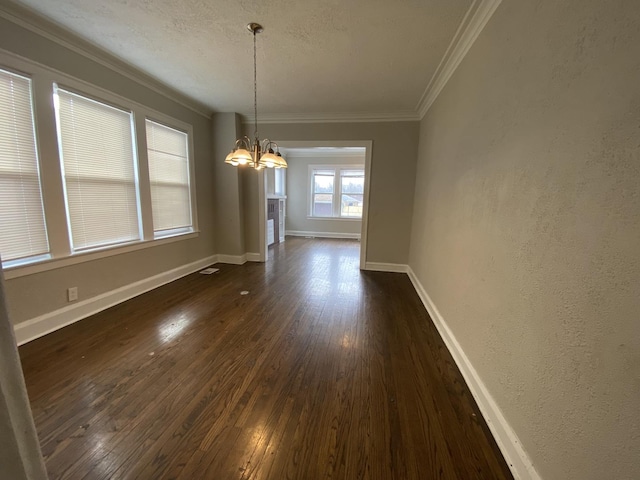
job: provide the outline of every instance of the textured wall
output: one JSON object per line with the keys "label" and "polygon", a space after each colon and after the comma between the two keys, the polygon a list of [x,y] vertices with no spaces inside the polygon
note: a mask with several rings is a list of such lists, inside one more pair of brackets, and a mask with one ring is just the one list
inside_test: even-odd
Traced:
{"label": "textured wall", "polygon": [[[415,165],[417,156],[418,122],[370,122],[372,123],[280,124],[266,124],[260,126],[260,135],[284,143],[288,141],[373,141],[371,164],[369,210],[367,241],[367,261],[406,264],[408,259],[408,248],[412,214]],[[257,252],[259,244],[257,226],[258,202],[255,183],[245,183],[245,233],[248,252]],[[253,172],[246,172],[248,176],[254,176]]]}
{"label": "textured wall", "polygon": [[287,155],[288,168],[287,172],[288,192],[287,207],[286,230],[311,232],[360,234],[362,222],[358,220],[347,220],[313,219],[307,218],[309,214],[309,191],[310,187],[309,170],[309,165],[361,165],[364,169],[364,153],[360,158],[348,157],[344,158],[326,157],[298,157]]}
{"label": "textured wall", "polygon": [[520,1],[503,2],[422,123],[409,262],[545,479],[640,479],[640,276],[640,9],[637,2],[613,0]]}
{"label": "textured wall", "polygon": [[[217,253],[215,249],[214,228],[214,174],[211,162],[211,121],[177,104],[173,101],[103,66],[8,21],[0,17],[0,47],[147,106],[193,126],[196,179],[197,206],[200,233],[199,237],[84,263],[8,280],[6,286],[7,296],[12,322],[18,323],[68,305],[66,297],[66,289],[71,286],[79,286],[80,301],[86,299]],[[40,154],[43,160],[58,157]]]}

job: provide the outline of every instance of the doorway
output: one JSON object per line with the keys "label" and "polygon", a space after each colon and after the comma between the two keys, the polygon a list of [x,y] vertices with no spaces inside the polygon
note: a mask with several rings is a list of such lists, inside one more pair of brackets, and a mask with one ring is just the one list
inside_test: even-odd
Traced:
{"label": "doorway", "polygon": [[[282,199],[283,212],[286,218],[280,220],[280,227],[295,235],[342,238],[360,238],[360,269],[364,269],[367,255],[367,241],[372,141],[278,141],[279,148],[289,163],[297,160],[305,165],[301,170],[300,165],[287,169],[284,194],[274,195],[271,174],[263,174],[259,187],[259,215],[260,261],[268,262],[268,251],[270,240],[273,235],[269,220],[276,222],[269,210],[274,208],[274,198]],[[295,212],[298,229],[292,230],[289,213],[292,207]],[[295,183],[291,182],[291,176],[295,173]],[[295,185],[296,192],[291,190],[291,185]],[[335,225],[342,225],[341,229]],[[359,228],[353,228],[357,224]]]}

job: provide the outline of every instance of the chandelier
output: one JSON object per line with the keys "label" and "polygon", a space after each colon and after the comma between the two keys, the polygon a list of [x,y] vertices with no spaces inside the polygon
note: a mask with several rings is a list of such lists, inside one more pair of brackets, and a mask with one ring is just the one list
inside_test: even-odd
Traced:
{"label": "chandelier", "polygon": [[260,140],[258,135],[257,102],[257,85],[256,62],[256,34],[263,32],[263,27],[257,23],[248,23],[247,28],[253,35],[254,99],[254,138],[253,142],[248,136],[236,140],[234,149],[226,156],[225,163],[235,166],[247,165],[258,170],[265,168],[287,168],[287,163],[280,153],[276,143],[268,139]]}

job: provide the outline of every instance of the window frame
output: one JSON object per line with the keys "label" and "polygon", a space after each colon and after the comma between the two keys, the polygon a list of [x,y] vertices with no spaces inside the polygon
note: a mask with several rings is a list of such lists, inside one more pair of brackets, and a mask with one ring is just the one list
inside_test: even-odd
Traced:
{"label": "window frame", "polygon": [[[192,238],[199,237],[195,168],[194,137],[192,125],[102,88],[6,51],[0,51],[0,68],[31,79],[32,89],[35,131],[46,225],[50,251],[46,258],[37,257],[25,262],[2,262],[5,278],[10,279],[129,252]],[[132,126],[134,149],[137,160],[137,193],[139,200],[140,221],[142,225],[141,239],[130,242],[73,251],[66,214],[66,202],[63,192],[63,173],[61,169],[58,144],[56,116],[53,102],[54,84],[63,89],[116,108],[132,112],[133,118]],[[161,237],[155,237],[153,232],[145,122],[146,117],[150,120],[186,133],[188,139],[190,202],[192,218],[192,228],[185,231],[181,230]]]}
{"label": "window frame", "polygon": [[[156,112],[155,116],[146,115],[144,119],[145,129],[145,135],[146,171],[149,175],[148,152],[148,146],[146,143],[146,122],[149,121],[174,130],[187,135],[187,157],[188,179],[188,188],[190,200],[190,216],[191,224],[188,226],[158,231],[162,233],[157,234],[153,226],[153,238],[156,240],[188,234],[196,231],[197,223],[195,187],[195,174],[193,136],[193,130],[192,126],[185,123],[180,124],[179,122],[166,116],[158,116]],[[151,182],[149,178],[149,187],[151,186]],[[153,224],[153,214],[151,220]]]}
{"label": "window frame", "polygon": [[[103,250],[136,243],[144,240],[142,227],[143,221],[141,207],[140,177],[139,150],[136,144],[135,117],[132,109],[112,103],[64,86],[55,82],[52,89],[55,113],[58,144],[58,158],[61,168],[61,179],[63,187],[67,226],[71,255],[89,251]],[[108,108],[114,109],[129,116],[128,122],[130,127],[132,150],[132,162],[133,176],[132,180],[135,196],[137,223],[137,238],[82,247],[73,245],[73,232],[71,222],[71,212],[70,208],[67,176],[65,168],[65,162],[62,152],[62,133],[60,119],[60,113],[57,96],[59,90],[67,94],[73,95]]]}
{"label": "window frame", "polygon": [[[307,215],[307,219],[316,220],[362,221],[362,214],[360,217],[348,216],[342,216],[341,211],[342,185],[342,171],[362,171],[363,179],[365,176],[365,164],[310,164],[308,167],[308,193],[307,198],[308,202]],[[315,171],[332,171],[334,179],[333,184],[332,203],[332,216],[320,216],[314,215],[315,179]],[[364,191],[366,188],[366,182],[364,182],[363,189],[363,212],[364,210]]]}

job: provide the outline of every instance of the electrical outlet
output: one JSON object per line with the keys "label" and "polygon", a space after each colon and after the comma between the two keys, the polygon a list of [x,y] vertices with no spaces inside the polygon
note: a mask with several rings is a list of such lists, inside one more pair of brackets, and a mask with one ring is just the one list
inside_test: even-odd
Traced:
{"label": "electrical outlet", "polygon": [[68,288],[68,300],[69,302],[76,301],[78,298],[78,287],[70,287],[72,288]]}

